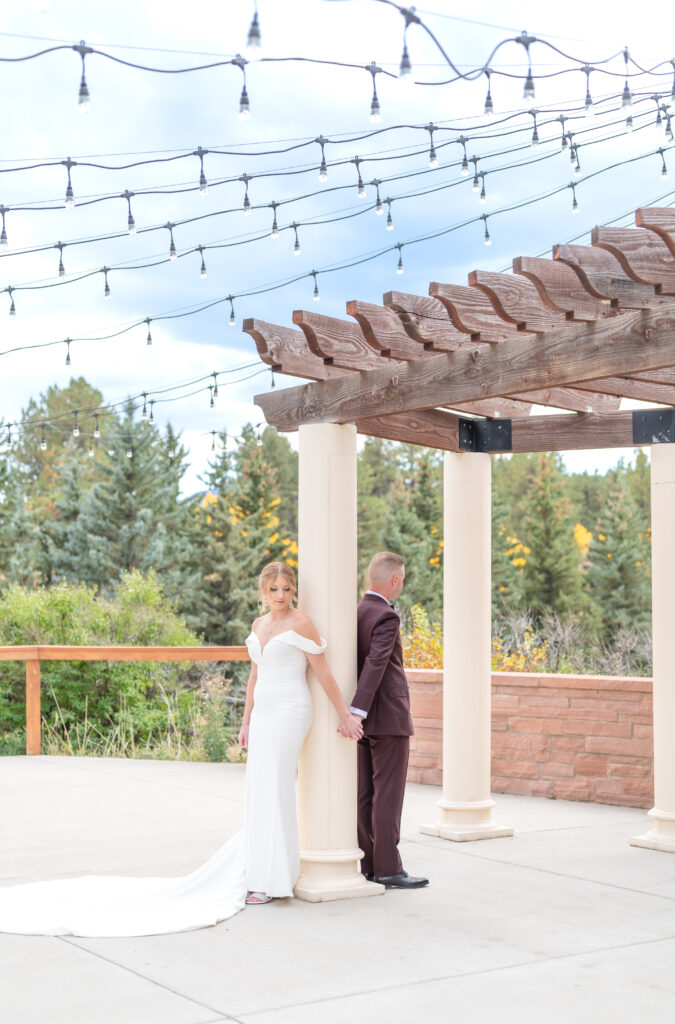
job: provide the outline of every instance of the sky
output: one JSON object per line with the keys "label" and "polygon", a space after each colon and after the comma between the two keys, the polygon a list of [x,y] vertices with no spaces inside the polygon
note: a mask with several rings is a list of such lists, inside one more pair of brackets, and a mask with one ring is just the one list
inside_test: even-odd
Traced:
{"label": "sky", "polygon": [[[155,419],[163,426],[169,419],[191,452],[185,492],[199,489],[216,430],[235,438],[244,423],[263,423],[252,397],[272,384],[241,321],[248,316],[291,326],[293,310],[307,308],[345,319],[348,299],[377,302],[391,289],[426,295],[430,280],[464,284],[471,269],[507,271],[516,255],[548,255],[554,244],[575,239],[587,244],[594,224],[632,224],[636,207],[673,203],[672,181],[661,178],[662,155],[675,174],[675,152],[655,122],[655,102],[634,103],[635,132],[627,133],[616,101],[599,102],[623,89],[623,78],[590,74],[594,105],[590,116],[567,122],[580,144],[581,175],[573,178],[568,154],[561,151],[557,110],[583,105],[587,77],[578,67],[619,55],[604,67],[622,73],[624,46],[645,69],[668,59],[674,14],[662,5],[616,3],[608,20],[604,4],[574,0],[564,4],[429,1],[416,11],[463,73],[484,66],[494,46],[526,30],[575,58],[571,62],[541,42],[531,46],[536,99],[523,101],[521,78],[527,69],[523,45],[510,41],[490,61],[495,118],[483,117],[486,80],[439,85],[407,85],[396,77],[403,40],[403,18],[391,5],[373,0],[258,0],[263,58],[302,57],[362,65],[355,69],[296,62],[250,62],[245,71],[252,118],[238,120],[242,72],[232,65],[188,73],[164,74],[128,67],[123,61],[170,70],[231,58],[244,50],[254,0],[203,0],[192,8],[172,0],[95,4],[74,0],[4,0],[0,57],[19,58],[60,43],[89,45],[117,58],[85,57],[91,113],[78,112],[81,56],[69,49],[0,65],[3,106],[0,202],[6,209],[7,248],[0,248],[0,420],[17,422],[30,397],[82,375],[111,403],[145,392],[155,395]],[[437,82],[451,77],[446,63],[421,26],[412,24],[406,38],[415,80]],[[469,178],[460,175],[461,133],[485,178],[487,202],[480,206]],[[605,472],[622,451],[568,455],[568,469]],[[643,76],[630,83],[638,93],[670,92],[673,68],[666,64],[661,77]],[[372,79],[363,66],[374,60],[384,71],[376,77],[383,120],[369,123]],[[146,345],[147,323],[107,340],[71,342],[71,366],[65,366],[66,338],[100,338],[150,317],[153,345]],[[375,211],[377,177],[382,199],[391,198],[393,232]],[[429,168],[429,133],[417,127],[433,123],[439,167]],[[78,163],[71,170],[75,207],[64,208],[68,157]],[[203,158],[209,192],[200,194],[198,146],[212,151]],[[212,408],[204,378],[218,372],[219,394]],[[318,181],[321,136],[326,137],[327,182]],[[355,156],[361,159],[366,198],[357,197]],[[532,109],[537,109],[541,145],[531,148]],[[279,238],[270,238],[273,203],[278,201]],[[127,189],[137,233],[127,234]],[[171,222],[178,259],[168,260]],[[570,182],[574,182],[580,212],[573,214]],[[293,222],[297,222],[301,253],[295,257]],[[234,295],[235,326],[230,326],[228,295]],[[252,213],[244,216],[245,174]],[[329,269],[379,254],[349,269]],[[103,267],[108,267],[109,299],[105,300]],[[293,378],[277,378],[277,387],[297,384]],[[314,269],[321,301],[313,303]],[[8,316],[11,286],[17,316]],[[396,273],[400,242],[404,276]],[[211,304],[189,317],[175,315]],[[492,245],[483,245],[487,223]],[[60,254],[66,276],[57,275]]]}

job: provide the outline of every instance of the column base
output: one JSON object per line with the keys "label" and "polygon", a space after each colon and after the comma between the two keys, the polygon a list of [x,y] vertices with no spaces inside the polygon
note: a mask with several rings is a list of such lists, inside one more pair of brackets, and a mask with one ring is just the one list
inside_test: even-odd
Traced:
{"label": "column base", "polygon": [[360,849],[347,850],[301,851],[301,873],[294,889],[294,896],[309,902],[321,902],[381,895],[385,892],[384,886],[367,881],[359,869],[358,863],[364,854]]}
{"label": "column base", "polygon": [[442,818],[437,823],[420,826],[420,833],[457,842],[472,841],[486,839],[510,837],[514,836],[514,828],[498,825],[491,819],[491,809],[496,805],[493,799],[471,802],[452,802],[441,799],[438,804],[442,812]]}
{"label": "column base", "polygon": [[671,853],[675,853],[675,814],[653,808],[647,813],[654,821],[653,827],[645,834],[631,838],[629,842],[631,846]]}

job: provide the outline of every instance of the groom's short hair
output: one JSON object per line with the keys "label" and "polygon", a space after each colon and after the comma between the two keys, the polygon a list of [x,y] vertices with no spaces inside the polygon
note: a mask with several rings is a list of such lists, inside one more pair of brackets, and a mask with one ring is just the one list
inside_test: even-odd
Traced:
{"label": "groom's short hair", "polygon": [[367,569],[368,580],[372,583],[381,583],[389,580],[394,575],[401,572],[404,567],[404,560],[400,555],[386,551],[376,553],[372,558]]}

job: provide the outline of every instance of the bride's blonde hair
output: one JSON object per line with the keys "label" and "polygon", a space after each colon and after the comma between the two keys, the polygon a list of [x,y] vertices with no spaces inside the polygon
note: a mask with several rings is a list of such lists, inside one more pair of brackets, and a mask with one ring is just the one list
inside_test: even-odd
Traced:
{"label": "bride's blonde hair", "polygon": [[258,579],[258,586],[259,602],[262,610],[267,609],[267,601],[266,596],[269,588],[273,582],[278,576],[282,576],[290,586],[292,591],[291,602],[294,598],[296,593],[296,578],[294,570],[287,564],[279,561],[268,563],[262,570]]}

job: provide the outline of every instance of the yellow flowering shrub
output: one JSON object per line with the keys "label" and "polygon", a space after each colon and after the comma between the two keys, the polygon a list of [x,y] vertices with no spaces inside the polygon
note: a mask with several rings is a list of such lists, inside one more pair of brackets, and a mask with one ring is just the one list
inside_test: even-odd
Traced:
{"label": "yellow flowering shrub", "polygon": [[407,667],[414,668],[443,669],[443,642],[442,627],[440,621],[430,622],[428,615],[422,606],[414,605],[410,610],[410,626],[402,631],[402,639],[404,663]]}
{"label": "yellow flowering shrub", "polygon": [[534,672],[541,671],[545,666],[547,654],[547,645],[543,643],[537,643],[537,637],[532,629],[528,628],[524,632],[522,641],[518,644],[515,650],[506,650],[502,639],[498,637],[492,640],[492,671],[517,672]]}

